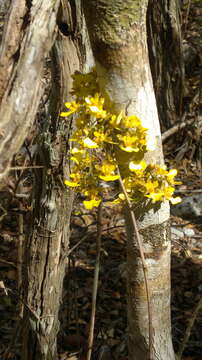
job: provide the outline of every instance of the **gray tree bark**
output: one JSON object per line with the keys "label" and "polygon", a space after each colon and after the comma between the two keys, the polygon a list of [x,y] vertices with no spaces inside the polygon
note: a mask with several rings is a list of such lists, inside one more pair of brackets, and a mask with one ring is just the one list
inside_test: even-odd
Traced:
{"label": "gray tree bark", "polygon": [[59,34],[51,52],[52,79],[51,84],[51,97],[49,101],[49,108],[41,130],[41,135],[38,141],[38,147],[37,164],[41,164],[45,168],[36,171],[35,175],[33,221],[32,228],[26,243],[24,254],[25,273],[24,282],[24,303],[26,304],[23,321],[25,329],[23,337],[23,360],[52,360],[57,358],[57,335],[59,327],[58,313],[62,296],[62,287],[66,264],[69,240],[69,226],[73,197],[72,192],[64,186],[64,180],[68,175],[69,164],[68,157],[68,138],[71,132],[72,123],[59,116],[64,102],[71,99],[70,93],[72,80],[71,75],[77,70],[82,70],[87,67],[87,61],[90,62],[90,58],[87,43],[87,36],[78,1],[76,2],[68,2],[65,7],[61,8],[58,17]]}
{"label": "gray tree bark", "polygon": [[40,321],[33,319],[33,313],[26,309],[25,316],[29,322],[29,326],[24,338],[23,355],[24,360],[36,359],[39,360],[55,359],[57,351],[56,352],[57,333],[59,328],[58,319],[58,314],[62,291],[62,286],[67,256],[69,233],[69,223],[73,198],[71,191],[67,191],[63,184],[64,178],[68,176],[67,172],[69,167],[66,159],[68,155],[67,140],[70,134],[70,130],[71,124],[57,117],[64,101],[70,98],[69,91],[71,88],[71,75],[74,71],[82,68],[82,64],[79,60],[83,57],[79,53],[79,42],[74,40],[70,37],[66,38],[60,34],[54,46],[53,53],[52,64],[54,71],[52,97],[50,103],[50,112],[47,117],[45,127],[43,131],[39,157],[45,168],[43,172],[39,171],[36,179],[33,229],[27,243],[25,254],[27,258],[26,269],[27,273],[26,280],[26,287],[27,291],[26,302]]}
{"label": "gray tree bark", "polygon": [[[163,163],[160,129],[154,92],[152,83],[147,46],[146,16],[148,0],[129,0],[89,0],[83,2],[84,10],[98,73],[100,84],[104,92],[108,94],[115,105],[117,112],[126,109],[129,115],[134,114],[140,118],[144,127],[148,129],[149,136],[157,143],[156,149],[147,153],[146,160],[152,163]],[[150,360],[175,360],[171,337],[170,310],[170,255],[169,214],[169,203],[163,203],[159,209],[153,209],[146,213],[139,221],[139,225],[148,271],[148,278],[151,295],[153,336],[152,343],[152,354]],[[147,299],[142,266],[138,246],[134,238],[134,228],[128,212],[126,212],[127,246],[128,290],[128,332],[129,360],[147,360],[149,348],[148,339],[148,316]]]}
{"label": "gray tree bark", "polygon": [[[64,180],[68,175],[69,164],[68,159],[68,137],[71,132],[72,123],[64,121],[59,115],[64,102],[70,99],[71,77],[75,70],[88,71],[88,67],[93,64],[92,53],[89,46],[88,38],[79,0],[71,1],[13,0],[10,7],[2,38],[0,57],[0,151],[1,155],[0,164],[0,182],[4,180],[9,169],[12,158],[24,141],[39,109],[40,99],[47,87],[42,80],[44,66],[47,55],[51,63],[51,93],[48,110],[43,109],[43,115],[40,120],[41,128],[41,135],[38,140],[37,165],[41,164],[43,168],[39,170],[35,169],[35,184],[33,190],[33,203],[32,226],[25,246],[23,266],[23,286],[24,296],[23,337],[22,358],[28,360],[55,359],[57,352],[58,313],[62,294],[62,287],[69,241],[69,225],[73,196],[64,185]],[[0,5],[0,21],[7,10],[7,6],[3,1]],[[61,2],[60,11],[58,11]]]}
{"label": "gray tree bark", "polygon": [[37,0],[33,2],[24,0],[12,0],[8,20],[5,25],[0,51],[0,152],[1,156],[0,161],[0,182],[4,178],[9,168],[13,155],[18,151],[24,140],[35,118],[42,92],[42,87],[41,78],[44,61],[50,50],[53,43],[56,20],[56,16],[59,6],[60,0],[50,1]]}
{"label": "gray tree bark", "polygon": [[75,70],[71,62],[64,58],[68,46],[71,51],[77,70],[79,67],[79,63],[74,43],[63,38],[59,35],[52,51],[52,94],[50,100],[49,108],[41,134],[38,140],[38,147],[37,164],[44,166],[43,170],[35,170],[35,182],[33,192],[33,198],[34,202],[33,211],[33,222],[31,231],[26,243],[24,254],[24,260],[25,270],[23,287],[25,292],[24,297],[24,301],[27,305],[24,314],[24,322],[27,326],[23,336],[23,360],[37,359],[41,360],[54,359],[57,353],[57,333],[59,329],[58,318],[59,305],[61,300],[62,286],[65,269],[69,237],[69,223],[71,212],[73,197],[71,192],[66,189],[63,183],[68,170],[68,153],[67,140],[70,133],[71,125],[61,120],[58,115],[64,100],[64,94],[67,94],[65,86],[65,81],[70,81],[70,76],[68,65]]}
{"label": "gray tree bark", "polygon": [[157,1],[153,0],[149,0],[148,6],[147,17],[148,43],[150,63],[153,80],[157,103],[159,117],[162,129],[166,130],[181,121],[182,111],[182,102],[184,91],[184,68],[182,48],[181,26],[180,19],[180,5],[178,0],[163,0]]}

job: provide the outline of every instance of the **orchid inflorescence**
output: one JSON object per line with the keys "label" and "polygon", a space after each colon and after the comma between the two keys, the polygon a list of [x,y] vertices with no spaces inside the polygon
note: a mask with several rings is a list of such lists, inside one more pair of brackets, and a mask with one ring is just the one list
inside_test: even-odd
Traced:
{"label": "orchid inflorescence", "polygon": [[[136,202],[146,199],[150,199],[154,203],[160,201],[170,200],[173,204],[179,202],[181,198],[173,197],[177,169],[173,169],[168,171],[165,166],[160,166],[156,164],[147,164],[144,158],[145,153],[155,147],[155,139],[151,144],[151,138],[148,142],[147,129],[142,126],[139,118],[134,115],[128,116],[122,111],[118,114],[114,112],[112,103],[107,96],[102,96],[100,90],[95,69],[93,69],[90,73],[84,74],[77,72],[73,75],[73,87],[72,94],[76,97],[74,101],[65,103],[67,111],[60,114],[63,118],[75,114],[76,129],[70,140],[74,143],[71,152],[71,158],[72,164],[69,179],[65,180],[65,184],[70,187],[74,188],[85,196],[83,203],[86,209],[91,209],[98,206],[102,200],[102,195],[105,182],[116,181],[120,177],[118,168],[120,171],[124,186],[130,200]],[[123,193],[119,193],[114,203],[124,201],[125,197]]]}

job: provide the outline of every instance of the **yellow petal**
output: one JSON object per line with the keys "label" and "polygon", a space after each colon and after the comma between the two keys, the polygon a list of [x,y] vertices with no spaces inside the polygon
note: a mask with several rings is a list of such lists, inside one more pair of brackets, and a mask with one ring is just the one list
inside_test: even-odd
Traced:
{"label": "yellow petal", "polygon": [[179,197],[177,197],[173,198],[173,196],[170,200],[170,202],[174,205],[179,203],[183,200]]}
{"label": "yellow petal", "polygon": [[71,108],[72,104],[71,102],[65,102],[65,105],[68,109]]}
{"label": "yellow petal", "polygon": [[68,111],[70,112],[61,112],[60,115],[62,117],[67,117],[72,114],[72,111]]}
{"label": "yellow petal", "polygon": [[91,101],[88,96],[87,98],[86,96],[85,101],[87,104],[91,104]]}
{"label": "yellow petal", "polygon": [[70,157],[70,160],[74,161],[75,163],[76,161],[77,166],[79,164],[79,160],[75,157],[74,156]]}
{"label": "yellow petal", "polygon": [[120,147],[123,151],[130,152],[139,152],[139,148],[134,148],[130,146],[125,147],[121,146]]}
{"label": "yellow petal", "polygon": [[79,183],[66,180],[64,181],[65,185],[66,185],[70,187],[78,187],[79,185]]}
{"label": "yellow petal", "polygon": [[100,112],[100,109],[96,106],[89,106],[89,109],[93,112],[98,113],[96,112]]}
{"label": "yellow petal", "polygon": [[101,199],[97,200],[93,199],[91,200],[87,200],[83,201],[84,207],[89,210],[90,210],[94,207],[98,207],[101,201]]}
{"label": "yellow petal", "polygon": [[129,164],[129,169],[132,171],[139,170],[143,169],[142,168],[140,164],[135,164],[135,163],[131,161]]}
{"label": "yellow petal", "polygon": [[98,147],[97,143],[93,141],[88,137],[83,140],[84,147],[91,148],[98,148]]}
{"label": "yellow petal", "polygon": [[121,200],[125,200],[125,196],[124,193],[120,193],[118,196]]}
{"label": "yellow petal", "polygon": [[148,195],[146,195],[146,197],[151,198],[153,203],[157,202],[155,201],[160,201],[164,195],[164,193],[162,192],[158,192],[160,193],[152,193]]}
{"label": "yellow petal", "polygon": [[116,120],[116,124],[117,126],[120,122],[123,116],[123,111],[121,111],[117,117]]}
{"label": "yellow petal", "polygon": [[119,175],[99,175],[99,178],[105,181],[114,181],[120,178]]}
{"label": "yellow petal", "polygon": [[111,202],[113,203],[111,204],[120,204],[121,202],[122,201],[118,198],[117,198]]}
{"label": "yellow petal", "polygon": [[145,161],[138,162],[140,163],[134,163],[132,160],[129,164],[129,168],[131,171],[142,170],[146,170],[144,169],[148,166],[147,165]]}
{"label": "yellow petal", "polygon": [[176,169],[172,169],[168,172],[167,176],[171,178],[174,178],[177,174],[177,170]]}
{"label": "yellow petal", "polygon": [[81,153],[81,154],[85,151],[80,149],[79,149],[75,147],[71,149],[71,154],[76,154]]}

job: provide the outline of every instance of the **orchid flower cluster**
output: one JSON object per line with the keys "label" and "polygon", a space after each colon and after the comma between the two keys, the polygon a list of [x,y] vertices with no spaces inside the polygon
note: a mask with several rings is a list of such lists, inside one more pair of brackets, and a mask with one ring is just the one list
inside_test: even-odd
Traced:
{"label": "orchid flower cluster", "polygon": [[[148,198],[154,203],[160,201],[170,200],[174,204],[181,200],[173,197],[175,183],[175,177],[178,171],[174,169],[168,171],[165,166],[147,164],[144,158],[145,153],[151,149],[151,143],[147,141],[147,129],[142,126],[139,118],[134,115],[130,116],[126,116],[123,111],[118,114],[113,111],[113,105],[109,99],[101,95],[98,83],[95,68],[90,73],[84,74],[77,72],[73,75],[73,87],[72,94],[76,97],[74,101],[65,103],[67,110],[59,115],[63,117],[75,116],[76,128],[70,140],[73,144],[71,150],[71,172],[69,178],[65,180],[65,184],[70,187],[74,188],[85,196],[83,203],[86,209],[91,209],[98,206],[102,200],[102,194],[105,186],[105,182],[116,181],[120,178],[118,169],[120,169],[121,176],[128,196],[131,201],[138,202]],[[123,201],[125,197],[123,193],[119,193],[117,197],[114,201],[115,203]]]}

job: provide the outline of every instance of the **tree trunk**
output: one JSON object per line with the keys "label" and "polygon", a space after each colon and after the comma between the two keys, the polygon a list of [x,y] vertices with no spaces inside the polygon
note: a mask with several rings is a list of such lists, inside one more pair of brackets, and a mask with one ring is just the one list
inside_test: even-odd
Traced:
{"label": "tree trunk", "polygon": [[49,1],[37,0],[33,2],[24,0],[12,0],[9,15],[2,38],[0,53],[0,116],[1,120],[0,127],[0,151],[1,155],[0,164],[0,181],[4,178],[9,168],[10,163],[14,154],[18,151],[24,140],[35,118],[42,92],[42,87],[41,78],[44,61],[50,50],[53,42],[56,22],[56,16],[60,0]]}
{"label": "tree trunk", "polygon": [[153,78],[154,86],[157,102],[158,111],[161,125],[164,130],[169,128],[181,121],[182,111],[182,103],[184,88],[184,69],[182,47],[180,16],[180,5],[178,0],[161,0],[157,1],[153,0],[149,0],[147,16],[148,42],[150,64]]}
{"label": "tree trunk", "polygon": [[[135,114],[140,118],[144,127],[148,128],[149,135],[157,144],[156,150],[147,153],[147,161],[153,163],[163,163],[163,157],[161,143],[160,130],[156,105],[150,70],[147,47],[146,16],[148,1],[128,0],[89,0],[83,2],[87,24],[97,68],[99,80],[103,89],[110,97],[116,106],[117,112],[124,108],[128,115]],[[139,225],[148,271],[149,286],[151,292],[153,339],[151,360],[174,360],[174,353],[171,338],[170,309],[170,260],[169,215],[169,203],[163,203],[158,210],[151,210],[145,214]],[[128,332],[129,360],[148,360],[148,313],[146,292],[139,250],[136,242],[134,243],[134,231],[129,214],[127,212],[126,217],[127,241],[128,295]]]}
{"label": "tree trunk", "polygon": [[[77,70],[81,70],[86,66],[86,59],[90,61],[90,57],[87,53],[86,42],[87,37],[82,23],[83,19],[79,9],[73,1],[59,11],[58,26],[61,31],[58,36],[51,53],[52,81],[50,105],[42,130],[42,135],[38,140],[39,152],[37,159],[45,168],[38,170],[35,177],[33,223],[32,229],[26,244],[25,255],[25,265],[26,272],[24,282],[26,308],[24,313],[25,333],[23,337],[23,360],[51,360],[56,359],[57,349],[57,335],[59,327],[58,314],[60,304],[62,297],[62,287],[66,264],[69,239],[69,224],[73,199],[72,192],[64,186],[64,180],[68,175],[69,164],[68,157],[68,146],[67,142],[71,132],[72,123],[59,116],[63,103],[69,99],[72,80],[71,75]],[[68,34],[63,34],[68,27]],[[79,53],[81,48],[83,52]]]}

